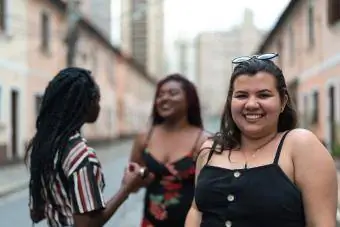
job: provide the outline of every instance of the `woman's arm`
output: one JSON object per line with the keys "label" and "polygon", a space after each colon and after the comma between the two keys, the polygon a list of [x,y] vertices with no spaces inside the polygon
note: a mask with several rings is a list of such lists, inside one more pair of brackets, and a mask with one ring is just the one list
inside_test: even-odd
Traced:
{"label": "woman's arm", "polygon": [[[197,157],[196,164],[196,169],[195,174],[196,178],[195,183],[197,186],[197,178],[202,168],[206,162],[209,151],[209,149],[212,145],[212,141],[208,140],[206,141],[205,141],[201,147]],[[185,223],[185,227],[199,227],[201,222],[201,213],[197,208],[194,197],[191,207],[188,212]]]}
{"label": "woman's arm", "polygon": [[131,161],[129,162],[135,162],[143,166],[144,164],[144,162],[142,156],[143,151],[145,148],[146,139],[147,135],[146,133],[139,133],[135,138],[131,152],[129,160]]}
{"label": "woman's arm", "polygon": [[330,227],[336,227],[337,193],[338,191],[337,176],[335,165],[331,155],[314,134],[307,130],[301,129],[292,130],[290,137],[292,138],[292,155],[294,170],[295,182],[302,192],[306,221],[308,227],[321,227],[325,226]]}
{"label": "woman's arm", "polygon": [[[140,167],[137,163],[130,163],[130,167],[125,172],[121,187],[115,195],[110,199],[108,201],[105,205],[98,209],[92,211],[79,213],[74,213],[74,221],[75,227],[101,227],[114,215],[117,210],[128,197],[131,192],[135,190],[135,188],[139,188],[144,181],[139,173]],[[87,200],[90,202],[96,202],[95,198],[88,198]],[[152,179],[147,176],[147,181]]]}

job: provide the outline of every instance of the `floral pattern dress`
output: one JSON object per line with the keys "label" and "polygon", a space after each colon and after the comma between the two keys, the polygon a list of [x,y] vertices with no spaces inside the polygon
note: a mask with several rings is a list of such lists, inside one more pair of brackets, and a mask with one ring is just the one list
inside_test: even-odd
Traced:
{"label": "floral pattern dress", "polygon": [[144,202],[144,214],[141,226],[144,227],[184,227],[186,215],[191,205],[193,199],[194,193],[195,169],[195,162],[193,158],[193,152],[191,152],[187,155],[176,161],[168,164],[161,163],[154,158],[147,148],[146,148],[143,154],[144,161],[149,170],[155,174],[155,180],[147,187]]}

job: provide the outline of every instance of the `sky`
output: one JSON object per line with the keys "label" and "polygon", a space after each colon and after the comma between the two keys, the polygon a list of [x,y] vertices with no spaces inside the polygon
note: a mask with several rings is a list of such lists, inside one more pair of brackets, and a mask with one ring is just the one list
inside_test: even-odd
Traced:
{"label": "sky", "polygon": [[[164,0],[165,10],[165,27],[166,41],[170,41],[179,37],[192,37],[202,31],[206,31],[227,30],[242,21],[243,15],[245,8],[251,9],[254,13],[254,20],[256,25],[260,28],[268,30],[277,19],[289,2],[289,0],[208,0]],[[162,1],[160,0],[152,0],[155,1]]]}
{"label": "sky", "polygon": [[[266,30],[270,29],[289,2],[289,0],[149,0],[153,4],[158,4],[162,1],[164,2],[164,15],[165,37],[165,42],[168,44],[173,42],[179,38],[189,38],[193,37],[198,33],[202,31],[207,31],[226,30],[241,22],[245,8],[251,9],[254,13],[254,17],[255,23],[258,27]],[[113,28],[115,32],[113,34],[115,42],[119,42],[120,36],[116,29],[120,29],[120,17],[121,9],[120,2],[125,0],[112,0],[112,6]]]}

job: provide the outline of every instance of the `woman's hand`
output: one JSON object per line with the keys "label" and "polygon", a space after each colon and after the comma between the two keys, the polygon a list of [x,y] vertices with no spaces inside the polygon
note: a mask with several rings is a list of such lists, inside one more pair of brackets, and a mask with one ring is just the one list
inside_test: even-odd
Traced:
{"label": "woman's hand", "polygon": [[125,169],[124,176],[122,182],[122,187],[130,193],[136,191],[140,188],[148,184],[154,179],[154,175],[153,174],[148,172],[148,170],[144,167],[142,167],[136,163],[132,162],[131,162],[127,168]]}

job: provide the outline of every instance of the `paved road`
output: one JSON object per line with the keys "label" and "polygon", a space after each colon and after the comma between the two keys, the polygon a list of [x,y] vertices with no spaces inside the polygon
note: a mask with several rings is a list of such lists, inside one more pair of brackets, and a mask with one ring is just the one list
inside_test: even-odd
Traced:
{"label": "paved road", "polygon": [[[132,143],[131,141],[127,141],[110,147],[102,147],[97,149],[99,157],[102,162],[106,181],[105,196],[107,198],[113,195],[117,191],[130,150]],[[27,201],[28,190],[24,190],[14,194],[0,199],[0,213],[1,227],[24,227],[32,225],[28,214]],[[142,190],[137,194],[130,196],[129,200],[124,204],[122,206],[112,219],[107,223],[106,227],[137,227],[141,218],[142,202],[144,190]],[[207,129],[212,132],[216,132],[216,124],[211,123],[206,125]],[[42,222],[35,226],[37,227],[47,227],[46,222]],[[336,227],[340,227],[340,223],[339,225]]]}
{"label": "paved road", "polygon": [[[107,198],[115,193],[118,189],[123,172],[124,167],[127,162],[128,155],[131,147],[131,141],[128,141],[113,147],[106,147],[98,149],[99,158],[102,162],[107,185],[105,189],[105,197]],[[1,227],[19,227],[30,226],[30,219],[28,214],[27,201],[28,190],[25,190],[18,193],[11,195],[8,197],[0,199],[0,213]],[[143,191],[141,191],[137,194],[131,196],[127,202],[123,205],[119,211],[106,226],[111,227],[137,227],[140,220],[142,205]],[[39,227],[43,227],[47,226],[45,222],[42,222],[35,226]]]}
{"label": "paved road", "polygon": [[[132,141],[125,141],[111,146],[101,147],[97,147],[97,152],[103,166],[107,186],[105,189],[105,197],[108,198],[114,194],[118,189],[125,165],[126,165],[128,156],[132,145]],[[27,189],[20,192],[16,193],[4,198],[0,198],[0,213],[1,227],[19,227],[30,226],[30,218],[29,218],[27,205],[28,201],[28,191]],[[109,227],[134,227],[138,226],[141,218],[142,202],[144,190],[141,190],[138,194],[132,195],[126,203],[124,203],[117,213],[109,222],[106,226]],[[216,122],[206,121],[206,127],[209,131],[216,132]],[[47,226],[45,222],[43,222],[35,226],[39,227],[43,227]]]}

